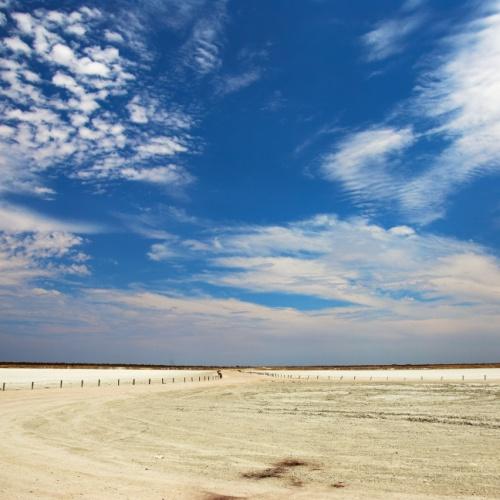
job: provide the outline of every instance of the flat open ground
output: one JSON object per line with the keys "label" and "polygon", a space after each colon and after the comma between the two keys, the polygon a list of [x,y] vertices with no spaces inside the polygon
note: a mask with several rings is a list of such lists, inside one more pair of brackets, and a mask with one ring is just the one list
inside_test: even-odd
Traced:
{"label": "flat open ground", "polygon": [[143,385],[131,385],[39,390],[16,390],[0,392],[0,498],[53,498],[208,499],[240,498],[271,499],[372,498],[377,499],[500,498],[500,381],[487,369],[488,381],[440,381],[440,374],[431,381],[338,380],[338,373],[323,372],[319,380],[277,378],[225,370],[223,381]]}

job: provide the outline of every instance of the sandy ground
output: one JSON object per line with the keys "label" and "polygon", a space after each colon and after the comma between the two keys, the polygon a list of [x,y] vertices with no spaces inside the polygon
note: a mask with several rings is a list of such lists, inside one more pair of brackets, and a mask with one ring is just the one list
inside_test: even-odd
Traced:
{"label": "sandy ground", "polygon": [[0,392],[0,498],[121,499],[310,499],[334,498],[413,499],[500,498],[500,384],[493,382],[377,382],[275,379],[252,374],[226,371],[222,381],[171,384],[32,391],[26,390]]}

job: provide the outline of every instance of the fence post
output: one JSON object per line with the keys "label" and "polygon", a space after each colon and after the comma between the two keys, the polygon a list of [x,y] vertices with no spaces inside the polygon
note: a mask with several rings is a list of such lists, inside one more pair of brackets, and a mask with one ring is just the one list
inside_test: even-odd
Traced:
{"label": "fence post", "polygon": [[101,384],[101,380],[99,379],[98,379],[98,386],[99,388]]}
{"label": "fence post", "polygon": [[163,386],[164,383],[164,378],[162,376],[161,382]]}
{"label": "fence post", "polygon": [[148,381],[148,385],[152,384],[151,383],[151,378],[149,378]]}
{"label": "fence post", "polygon": [[120,379],[117,380],[117,385],[120,386]]}
{"label": "fence post", "polygon": [[83,389],[84,382],[85,381],[81,380],[81,386]]}
{"label": "fence post", "polygon": [[60,380],[60,388],[62,388],[63,384],[63,380]]}
{"label": "fence post", "polygon": [[35,389],[34,388],[34,382],[31,382],[31,390]]}
{"label": "fence post", "polygon": [[132,385],[136,386],[135,385],[135,378],[133,378]]}

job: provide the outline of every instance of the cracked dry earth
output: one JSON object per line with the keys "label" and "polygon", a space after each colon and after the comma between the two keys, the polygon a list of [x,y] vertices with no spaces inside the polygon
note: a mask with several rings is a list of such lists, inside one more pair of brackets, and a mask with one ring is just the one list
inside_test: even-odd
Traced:
{"label": "cracked dry earth", "polygon": [[0,392],[0,498],[121,499],[309,499],[336,498],[415,499],[500,498],[500,383],[349,382],[276,380],[240,372],[226,372],[223,381],[182,385]]}

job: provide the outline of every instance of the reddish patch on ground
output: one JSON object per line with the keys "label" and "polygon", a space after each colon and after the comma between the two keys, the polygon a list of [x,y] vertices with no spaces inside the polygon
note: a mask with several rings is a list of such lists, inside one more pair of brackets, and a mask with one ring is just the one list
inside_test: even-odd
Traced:
{"label": "reddish patch on ground", "polygon": [[347,485],[346,484],[342,482],[339,482],[332,484],[332,487],[337,488],[343,488]]}
{"label": "reddish patch on ground", "polygon": [[308,465],[306,461],[291,458],[287,458],[273,464],[273,467],[268,468],[258,471],[254,471],[242,473],[242,477],[249,479],[254,479],[258,480],[263,479],[277,477],[282,477],[288,470],[290,468]]}

